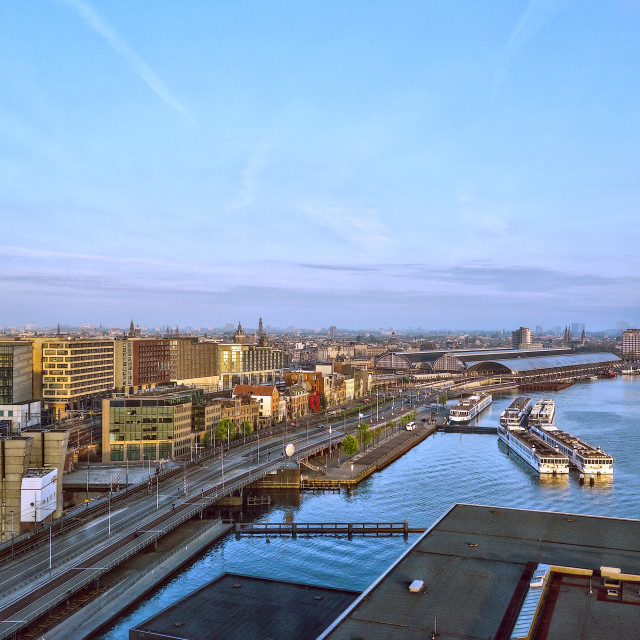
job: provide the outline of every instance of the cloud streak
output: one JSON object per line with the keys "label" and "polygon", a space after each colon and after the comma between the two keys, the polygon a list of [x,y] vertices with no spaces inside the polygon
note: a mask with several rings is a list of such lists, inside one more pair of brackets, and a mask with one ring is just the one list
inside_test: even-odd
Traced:
{"label": "cloud streak", "polygon": [[185,106],[175,98],[165,83],[149,66],[143,59],[124,42],[113,28],[92,8],[82,0],[63,0],[63,2],[77,11],[89,27],[105,39],[110,46],[125,59],[133,70],[165,104],[176,111],[192,124],[196,124],[195,118]]}
{"label": "cloud streak", "polygon": [[534,33],[540,29],[568,0],[529,0],[525,10],[511,33],[496,70],[492,88],[492,101],[495,101],[496,94],[506,78],[511,61],[532,37]]}

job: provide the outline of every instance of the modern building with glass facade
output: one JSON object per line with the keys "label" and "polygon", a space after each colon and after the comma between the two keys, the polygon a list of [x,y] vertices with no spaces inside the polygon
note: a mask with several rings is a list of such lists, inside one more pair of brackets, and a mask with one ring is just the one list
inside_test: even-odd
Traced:
{"label": "modern building with glass facade", "polygon": [[102,426],[103,462],[173,459],[188,454],[192,445],[192,404],[202,402],[202,391],[197,389],[170,391],[150,392],[132,396],[111,398],[103,400]]}
{"label": "modern building with glass facade", "polygon": [[33,398],[32,383],[32,358],[33,348],[31,344],[6,341],[8,342],[0,342],[0,405],[19,403]]}

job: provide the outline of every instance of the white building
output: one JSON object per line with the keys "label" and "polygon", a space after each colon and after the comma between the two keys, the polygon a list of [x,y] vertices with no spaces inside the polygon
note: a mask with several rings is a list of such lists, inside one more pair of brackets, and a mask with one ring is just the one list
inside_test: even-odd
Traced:
{"label": "white building", "polygon": [[41,402],[38,400],[32,400],[24,402],[9,404],[0,404],[0,434],[5,435],[20,435],[22,431],[28,428],[39,428],[41,425]]}
{"label": "white building", "polygon": [[28,469],[26,476],[22,478],[21,493],[21,522],[30,522],[41,523],[56,510],[57,500],[57,481],[58,471],[54,468],[40,468],[38,469]]}

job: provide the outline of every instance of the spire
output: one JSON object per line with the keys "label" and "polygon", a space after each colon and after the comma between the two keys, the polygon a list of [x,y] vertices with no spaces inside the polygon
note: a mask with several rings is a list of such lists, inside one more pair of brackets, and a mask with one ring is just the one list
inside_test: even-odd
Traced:
{"label": "spire", "polygon": [[57,328],[57,336],[60,336],[61,334],[61,329],[60,324],[58,321]]}
{"label": "spire", "polygon": [[129,337],[134,337],[135,333],[135,328],[134,323],[132,318],[131,320],[129,330]]}
{"label": "spire", "polygon": [[262,317],[260,316],[259,320],[258,337],[258,346],[265,347],[269,346],[269,341],[267,336],[263,329]]}
{"label": "spire", "polygon": [[234,335],[234,343],[239,344],[244,344],[245,342],[246,337],[244,332],[241,326],[241,324],[239,321],[238,326],[238,327]]}

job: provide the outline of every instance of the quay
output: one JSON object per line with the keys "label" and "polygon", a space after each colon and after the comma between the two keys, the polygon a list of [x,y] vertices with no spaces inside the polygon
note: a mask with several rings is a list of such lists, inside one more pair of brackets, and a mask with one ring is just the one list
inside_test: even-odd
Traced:
{"label": "quay", "polygon": [[373,444],[368,450],[352,460],[346,460],[337,456],[335,451],[325,458],[325,471],[301,474],[300,481],[300,489],[313,490],[320,490],[346,488],[352,488],[367,478],[375,472],[383,469],[395,461],[436,431],[436,423],[423,423],[416,420],[416,428],[410,432],[404,429],[377,444]]}

